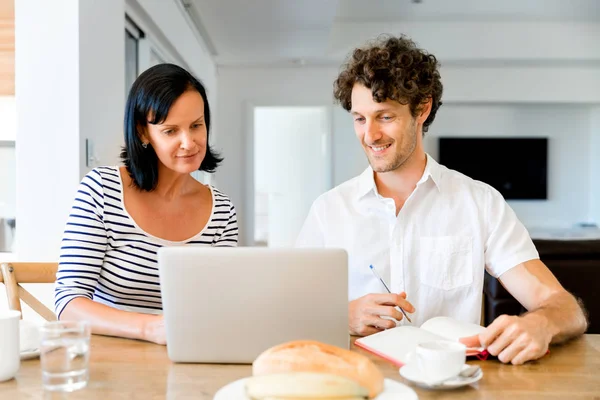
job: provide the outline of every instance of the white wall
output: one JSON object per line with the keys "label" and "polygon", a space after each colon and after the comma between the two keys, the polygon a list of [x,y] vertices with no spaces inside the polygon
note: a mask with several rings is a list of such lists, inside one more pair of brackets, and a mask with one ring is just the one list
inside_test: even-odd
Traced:
{"label": "white wall", "polygon": [[14,96],[0,96],[0,116],[2,119],[2,123],[0,127],[0,141],[7,140],[15,140],[16,134],[16,101]]}
{"label": "white wall", "polygon": [[[59,4],[42,0],[33,0],[26,2],[18,1],[15,5],[15,65],[17,117],[17,161],[16,165],[17,187],[17,237],[16,250],[22,257],[32,260],[56,260],[65,220],[80,178],[80,84],[79,80],[80,68],[80,9],[78,0],[61,0]],[[109,78],[101,74],[95,78],[101,80]],[[108,60],[98,60],[102,66]]]}
{"label": "white wall", "polygon": [[[24,259],[32,261],[54,261],[58,258],[59,245],[65,221],[80,175],[80,84],[79,80],[80,8],[77,0],[62,0],[58,2],[47,2],[43,0],[33,0],[28,2],[16,1],[15,6],[15,72],[17,121],[16,144],[16,206],[17,232],[16,251]],[[46,304],[50,305],[51,289],[48,284],[41,293],[34,291],[36,297],[47,300]],[[3,303],[6,296],[0,293]]]}
{"label": "white wall", "polygon": [[[105,4],[92,1],[79,1],[79,128],[78,133],[80,145],[79,149],[80,175],[82,176],[96,166],[121,164],[119,156],[123,142],[123,120],[125,100],[123,96],[125,83],[125,55],[124,32],[125,26],[124,15],[125,11],[123,2],[115,1]],[[85,139],[92,140],[95,160],[90,167],[86,166]]]}
{"label": "white wall", "polygon": [[444,90],[443,100],[447,102],[465,102],[469,103],[484,102],[527,103],[596,104],[600,103],[600,68],[592,64],[585,64],[565,66],[555,66],[551,63],[547,66],[525,66],[505,65],[476,67],[464,66],[442,66],[441,73]]}
{"label": "white wall", "polygon": [[[590,175],[591,169],[589,148],[591,135],[590,130],[591,107],[582,105],[531,104],[444,104],[439,110],[435,120],[425,137],[424,148],[435,158],[438,153],[438,136],[520,137],[549,137],[548,150],[548,200],[511,200],[509,203],[526,227],[571,227],[576,223],[587,221],[590,208]],[[510,154],[506,154],[506,162],[511,163]]]}
{"label": "white wall", "polygon": [[[560,182],[565,182],[566,176],[577,175],[587,177],[579,179],[585,191],[581,196],[589,199],[590,157],[571,152],[581,151],[589,145],[590,129],[589,125],[590,115],[582,111],[591,104],[600,104],[600,69],[590,66],[513,67],[481,67],[450,66],[442,68],[442,80],[444,84],[443,108],[463,104],[484,104],[491,107],[479,115],[473,124],[482,125],[487,114],[492,115],[497,123],[520,132],[525,125],[529,131],[544,126],[551,130],[554,136],[561,136],[561,143],[575,136],[578,140],[567,145],[565,154],[558,159],[559,165],[550,165],[551,172],[559,166]],[[225,67],[219,69],[218,145],[223,151],[225,162],[216,175],[215,181],[218,187],[230,195],[238,210],[240,225],[252,224],[247,209],[253,177],[245,166],[248,156],[246,138],[249,129],[246,108],[247,103],[259,103],[263,105],[332,105],[332,85],[338,71],[337,67],[273,68],[243,68]],[[367,164],[353,131],[351,118],[337,105],[333,113],[333,181],[335,185],[358,174]],[[541,215],[527,206],[515,206],[521,217],[531,223],[552,222],[563,224],[572,224],[588,218],[589,200],[585,200],[584,210],[561,211],[560,217]],[[555,197],[544,211],[551,212],[562,206],[577,208],[582,202],[568,202],[564,197]],[[525,115],[517,111],[519,104],[528,104],[533,114],[528,122]],[[569,103],[581,106],[557,107],[553,105]],[[520,126],[511,120],[517,117],[524,125]],[[585,122],[577,120],[578,116],[585,116]],[[253,227],[243,227],[244,231],[252,231]],[[246,243],[243,233],[239,242]],[[569,110],[563,118],[563,110]],[[452,114],[446,117],[452,121]]]}
{"label": "white wall", "polygon": [[590,209],[589,222],[592,222],[600,226],[600,106],[596,106],[591,111],[591,141],[589,149],[589,155],[591,164],[590,173]]}

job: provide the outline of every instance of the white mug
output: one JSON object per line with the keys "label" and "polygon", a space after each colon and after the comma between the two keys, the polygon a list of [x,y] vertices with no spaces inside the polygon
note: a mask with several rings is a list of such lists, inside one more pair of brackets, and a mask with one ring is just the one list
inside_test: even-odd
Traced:
{"label": "white mug", "polygon": [[438,383],[456,376],[460,373],[466,361],[466,347],[463,343],[441,340],[419,343],[413,353],[409,354],[408,363],[417,368],[422,381],[431,384]]}
{"label": "white mug", "polygon": [[19,339],[20,329],[20,321],[21,313],[18,311],[0,311],[0,382],[6,381],[15,377],[20,367],[20,343]]}

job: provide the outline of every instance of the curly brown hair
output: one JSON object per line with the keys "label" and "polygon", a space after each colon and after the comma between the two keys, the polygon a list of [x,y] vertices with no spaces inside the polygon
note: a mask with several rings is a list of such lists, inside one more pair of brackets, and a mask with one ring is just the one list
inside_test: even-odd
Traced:
{"label": "curly brown hair", "polygon": [[439,64],[436,57],[418,48],[412,40],[405,36],[395,37],[387,35],[382,35],[366,47],[355,49],[343,67],[342,71],[334,83],[334,97],[346,111],[351,111],[351,95],[354,84],[359,83],[372,90],[374,102],[383,102],[388,99],[396,101],[404,105],[408,104],[412,116],[416,117],[424,104],[431,98],[432,102],[431,112],[423,125],[423,133],[427,132],[429,126],[433,121],[437,111],[442,104],[441,100],[443,89],[440,74],[438,70]]}

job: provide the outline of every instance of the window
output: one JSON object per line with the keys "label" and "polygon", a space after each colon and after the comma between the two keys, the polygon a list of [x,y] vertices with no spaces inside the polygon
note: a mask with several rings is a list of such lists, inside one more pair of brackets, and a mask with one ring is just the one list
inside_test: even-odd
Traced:
{"label": "window", "polygon": [[143,32],[134,24],[130,18],[126,16],[125,27],[125,96],[127,97],[129,91],[140,71],[139,64],[139,40],[144,37]]}
{"label": "window", "polygon": [[3,140],[0,136],[0,253],[14,251],[14,242],[16,230],[16,221],[15,217],[16,213],[16,183],[15,140]]}

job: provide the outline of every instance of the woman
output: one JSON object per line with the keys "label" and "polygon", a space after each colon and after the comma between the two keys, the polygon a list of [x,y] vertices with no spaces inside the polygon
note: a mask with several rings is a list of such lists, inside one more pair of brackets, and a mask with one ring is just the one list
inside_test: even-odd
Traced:
{"label": "woman", "polygon": [[157,264],[157,250],[163,246],[192,245],[217,246],[236,246],[238,231],[235,209],[228,197],[213,187],[199,183],[189,174],[197,170],[213,172],[222,160],[209,146],[210,111],[205,89],[199,81],[182,68],[171,64],[159,64],[142,73],[133,85],[127,99],[125,117],[125,145],[121,154],[125,166],[94,168],[81,182],[64,232],[55,292],[55,307],[58,318],[64,320],[85,320],[90,321],[93,333],[145,340],[165,345],[165,334]]}

